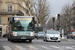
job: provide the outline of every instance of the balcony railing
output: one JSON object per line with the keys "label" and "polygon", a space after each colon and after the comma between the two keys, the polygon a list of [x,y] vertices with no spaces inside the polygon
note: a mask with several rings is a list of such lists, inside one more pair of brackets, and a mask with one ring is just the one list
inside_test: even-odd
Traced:
{"label": "balcony railing", "polygon": [[0,15],[25,15],[19,10],[14,10],[10,11],[6,10],[0,10]]}

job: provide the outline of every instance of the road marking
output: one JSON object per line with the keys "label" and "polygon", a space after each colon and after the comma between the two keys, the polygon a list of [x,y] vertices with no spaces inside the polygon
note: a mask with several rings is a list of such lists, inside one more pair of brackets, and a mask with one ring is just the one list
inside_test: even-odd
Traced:
{"label": "road marking", "polygon": [[3,46],[4,49],[7,50],[13,50],[11,48],[7,46]]}
{"label": "road marking", "polygon": [[42,48],[47,49],[52,49],[45,46],[41,46]]}
{"label": "road marking", "polygon": [[49,46],[53,48],[59,49],[61,47],[55,46]]}
{"label": "road marking", "polygon": [[75,46],[71,46],[74,48],[75,48]]}
{"label": "road marking", "polygon": [[20,46],[16,46],[18,45],[14,46],[20,50],[26,50],[26,49]]}
{"label": "road marking", "polygon": [[73,47],[69,47],[67,46],[64,48],[69,49],[75,49]]}
{"label": "road marking", "polygon": [[29,45],[27,46],[31,49],[39,49],[31,45]]}

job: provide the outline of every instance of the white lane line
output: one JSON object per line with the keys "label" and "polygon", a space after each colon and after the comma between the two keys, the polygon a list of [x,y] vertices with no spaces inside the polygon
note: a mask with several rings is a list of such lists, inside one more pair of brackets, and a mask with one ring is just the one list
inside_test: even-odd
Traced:
{"label": "white lane line", "polygon": [[31,45],[26,46],[33,49],[39,49]]}
{"label": "white lane line", "polygon": [[7,50],[13,50],[11,48],[7,46],[3,46],[4,49]]}
{"label": "white lane line", "polygon": [[26,49],[20,46],[16,46],[18,45],[14,46],[20,50],[26,50]]}
{"label": "white lane line", "polygon": [[69,47],[67,46],[64,48],[69,49],[75,49],[73,47]]}
{"label": "white lane line", "polygon": [[75,48],[75,46],[71,46],[74,48]]}
{"label": "white lane line", "polygon": [[42,48],[47,49],[52,49],[45,46],[41,46]]}
{"label": "white lane line", "polygon": [[49,46],[53,48],[60,49],[60,47],[56,46]]}

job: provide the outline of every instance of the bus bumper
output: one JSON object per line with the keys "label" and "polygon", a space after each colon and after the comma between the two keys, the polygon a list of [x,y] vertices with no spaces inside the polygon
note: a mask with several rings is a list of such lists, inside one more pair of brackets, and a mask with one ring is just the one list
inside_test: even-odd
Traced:
{"label": "bus bumper", "polygon": [[8,39],[15,40],[32,40],[36,37],[32,36],[10,36],[12,37],[8,37]]}

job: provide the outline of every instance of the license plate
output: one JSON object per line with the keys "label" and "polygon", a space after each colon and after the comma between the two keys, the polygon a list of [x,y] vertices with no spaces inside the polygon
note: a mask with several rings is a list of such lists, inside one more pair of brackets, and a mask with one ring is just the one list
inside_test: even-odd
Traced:
{"label": "license plate", "polygon": [[22,37],[21,39],[26,39],[26,37]]}

